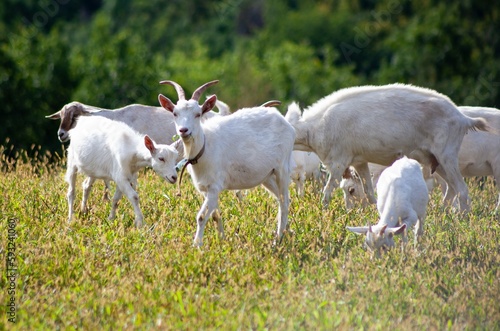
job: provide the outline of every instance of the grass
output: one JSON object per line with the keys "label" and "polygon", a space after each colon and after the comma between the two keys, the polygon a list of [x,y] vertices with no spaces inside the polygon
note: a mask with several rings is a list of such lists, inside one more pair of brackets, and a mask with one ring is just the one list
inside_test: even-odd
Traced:
{"label": "grass", "polygon": [[[2,216],[1,255],[7,260],[8,222],[15,220],[17,269],[15,283],[16,323],[8,322],[7,310],[9,281],[4,270],[0,281],[1,329],[37,330],[58,329],[102,329],[106,330],[135,329],[195,330],[200,329],[345,330],[500,330],[500,223],[493,212],[497,197],[496,188],[490,179],[482,189],[471,180],[472,213],[468,216],[461,216],[443,208],[438,191],[434,191],[429,205],[424,237],[416,250],[412,239],[403,253],[399,247],[380,259],[372,259],[362,247],[362,238],[345,230],[345,225],[362,225],[377,219],[375,206],[346,211],[341,193],[337,191],[328,210],[321,209],[319,192],[309,182],[304,199],[298,199],[292,187],[291,230],[277,248],[272,246],[277,204],[262,188],[250,190],[241,202],[230,191],[221,194],[220,205],[227,239],[219,240],[214,222],[207,224],[203,249],[192,248],[192,240],[196,228],[195,215],[202,201],[188,178],[183,182],[182,197],[176,195],[177,187],[162,181],[149,170],[140,173],[139,193],[147,227],[139,230],[133,227],[134,212],[127,200],[122,200],[115,220],[108,222],[109,203],[102,201],[103,182],[96,183],[89,202],[91,209],[86,215],[78,215],[72,224],[67,224],[66,185],[62,163],[47,164],[47,156],[39,156],[34,160],[20,155],[15,166],[3,158],[0,176],[0,203]],[[82,198],[79,185],[77,203]]]}

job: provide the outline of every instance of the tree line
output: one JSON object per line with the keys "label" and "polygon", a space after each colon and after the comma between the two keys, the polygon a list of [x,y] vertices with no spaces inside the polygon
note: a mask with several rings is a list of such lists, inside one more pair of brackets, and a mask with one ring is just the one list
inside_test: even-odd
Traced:
{"label": "tree line", "polygon": [[156,105],[158,92],[176,99],[175,92],[157,83],[162,79],[172,79],[186,88],[187,92],[210,80],[219,79],[220,83],[209,90],[233,108],[260,104],[271,99],[279,99],[285,104],[296,101],[305,106],[338,89],[358,85],[374,85],[401,82],[431,88],[447,95],[459,105],[500,107],[500,36],[500,7],[489,1],[467,1],[329,0],[320,1],[306,0],[192,0],[188,1],[130,0],[101,1],[61,0],[5,0],[0,5],[0,98],[1,106],[0,145],[12,145],[11,151],[39,145],[42,150],[61,153],[61,145],[56,136],[57,123],[43,118],[73,100],[100,107],[113,108],[132,103]]}

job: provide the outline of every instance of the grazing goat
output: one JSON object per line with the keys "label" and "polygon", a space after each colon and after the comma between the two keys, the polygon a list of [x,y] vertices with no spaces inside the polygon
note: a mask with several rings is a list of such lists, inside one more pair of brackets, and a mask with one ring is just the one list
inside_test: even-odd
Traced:
{"label": "grazing goat", "polygon": [[[369,204],[367,196],[363,189],[362,182],[354,167],[350,166],[344,173],[340,183],[340,187],[343,191],[346,209],[349,210],[353,208],[357,201],[361,206],[365,206]],[[371,179],[373,187],[376,187],[378,181],[381,173],[388,167],[372,163],[367,163],[371,174]],[[437,174],[432,175],[429,166],[423,166],[422,169],[423,174],[429,193],[433,190],[435,181],[437,181]]]}
{"label": "grazing goat", "polygon": [[137,227],[143,226],[143,215],[139,206],[139,197],[135,189],[139,170],[147,166],[151,167],[162,177],[171,183],[175,183],[177,178],[175,166],[178,153],[174,147],[167,145],[156,145],[150,137],[141,135],[122,122],[115,121],[102,117],[81,117],[78,121],[78,125],[69,132],[71,140],[68,152],[66,179],[69,185],[67,196],[69,209],[68,222],[72,220],[73,214],[74,190],[77,172],[81,172],[92,178],[98,178],[106,180],[112,180],[116,182],[116,191],[112,201],[112,206],[109,218],[114,219],[117,205],[123,194],[127,196],[134,208],[136,217],[134,222]]}
{"label": "grazing goat", "polygon": [[354,166],[361,177],[370,203],[375,203],[374,192],[367,163],[371,162],[387,166],[403,155],[419,154],[421,163],[430,165],[432,170],[436,169],[459,196],[460,210],[469,211],[469,200],[467,187],[458,169],[458,152],[465,133],[470,129],[489,130],[488,123],[482,118],[471,118],[462,114],[449,98],[433,90],[401,84],[379,86],[365,86],[342,89],[320,100],[304,111],[303,116],[296,102],[289,106],[286,118],[296,130],[295,150],[314,151],[331,174],[323,190],[323,205],[328,205],[334,188],[338,186],[342,175],[349,165]]}
{"label": "grazing goat", "polygon": [[191,177],[196,188],[205,198],[202,206],[197,215],[197,228],[194,240],[194,246],[201,246],[205,227],[208,219],[212,216],[217,220],[219,233],[223,237],[223,229],[220,217],[217,213],[219,193],[224,190],[238,190],[252,188],[261,184],[277,198],[279,204],[277,238],[280,240],[287,225],[288,219],[289,195],[288,189],[291,169],[290,164],[295,135],[293,128],[275,108],[259,107],[242,109],[228,116],[214,117],[202,123],[201,116],[213,108],[217,99],[215,95],[211,96],[200,106],[198,102],[200,96],[206,88],[218,82],[214,81],[205,84],[196,89],[190,100],[186,100],[184,91],[180,85],[172,81],[163,81],[160,83],[174,86],[180,99],[175,105],[169,98],[159,94],[159,103],[174,115],[177,132],[182,139]]}
{"label": "grazing goat", "polygon": [[[347,229],[355,233],[366,235],[365,244],[369,250],[379,255],[381,250],[384,251],[394,247],[393,235],[402,233],[407,229],[415,225],[415,243],[423,233],[423,229],[428,201],[429,200],[427,186],[424,180],[420,164],[416,161],[408,158],[405,156],[395,162],[383,171],[377,184],[378,199],[377,203],[377,207],[380,217],[379,223],[373,226],[369,225],[364,227],[347,227]],[[406,235],[404,239],[406,242]]]}
{"label": "grazing goat", "polygon": [[291,178],[296,185],[297,193],[299,197],[304,197],[304,184],[307,179],[311,179],[317,181],[319,181],[322,175],[320,167],[321,167],[321,162],[318,156],[314,152],[293,151],[292,155],[295,163],[295,167],[292,170]]}

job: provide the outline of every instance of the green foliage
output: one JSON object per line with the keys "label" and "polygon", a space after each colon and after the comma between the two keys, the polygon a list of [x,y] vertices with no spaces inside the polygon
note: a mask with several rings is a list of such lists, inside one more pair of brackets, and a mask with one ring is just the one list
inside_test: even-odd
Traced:
{"label": "green foliage", "polygon": [[[73,83],[68,66],[68,59],[69,45],[62,39],[60,30],[54,27],[48,35],[34,33],[27,28],[22,30],[17,34],[13,33],[9,35],[9,43],[0,45],[0,57],[7,67],[0,84],[0,96],[2,104],[1,115],[4,123],[0,128],[0,135],[5,143],[5,138],[11,138],[11,143],[17,148],[27,149],[33,144],[42,144],[47,150],[50,145],[52,151],[59,150],[61,145],[57,143],[55,131],[48,125],[44,116],[58,110],[60,106],[53,106],[63,99],[70,98],[72,91],[70,87]],[[51,138],[46,141],[41,138],[47,136]]]}
{"label": "green foliage", "polygon": [[[435,89],[450,96],[458,105],[499,106],[500,66],[499,21],[500,9],[490,1],[443,2],[437,1],[414,2],[408,1],[327,1],[305,0],[283,1],[216,0],[164,1],[155,0],[75,1],[48,0],[36,1],[7,0],[0,3],[0,115],[4,122],[0,129],[0,141],[4,143],[8,137],[15,148],[27,150],[35,143],[52,152],[60,150],[60,145],[56,138],[56,122],[43,119],[72,100],[103,107],[117,107],[132,103],[157,104],[157,94],[166,90],[157,84],[160,79],[175,79],[189,90],[209,80],[220,79],[220,84],[211,90],[234,109],[258,104],[271,99],[279,99],[285,104],[293,100],[307,105],[340,88],[363,84],[410,83]],[[166,93],[175,97],[169,88]]]}
{"label": "green foliage", "polygon": [[[442,206],[440,192],[434,191],[429,204],[424,236],[415,249],[411,232],[408,245],[402,252],[399,246],[380,259],[372,259],[362,247],[363,238],[347,231],[345,225],[362,225],[377,219],[376,207],[356,208],[348,212],[344,209],[342,193],[337,191],[328,210],[321,209],[320,188],[307,182],[305,196],[300,200],[291,185],[290,228],[279,247],[272,246],[276,223],[277,203],[263,188],[250,189],[240,202],[232,192],[221,193],[219,205],[227,239],[219,240],[214,222],[207,225],[202,250],[191,246],[196,226],[195,215],[202,201],[189,180],[182,183],[182,197],[177,196],[177,187],[166,183],[150,170],[141,172],[139,178],[139,193],[147,227],[139,230],[133,227],[134,213],[129,202],[122,199],[115,221],[107,220],[110,204],[102,200],[103,183],[97,182],[89,199],[89,214],[79,214],[71,224],[65,223],[67,211],[63,161],[48,163],[52,156],[47,154],[37,160],[31,160],[22,152],[15,167],[6,157],[0,160],[3,166],[0,172],[1,246],[5,257],[9,221],[15,223],[16,266],[15,297],[17,323],[13,324],[7,321],[5,308],[10,296],[5,289],[11,284],[3,272],[0,278],[1,328],[14,330],[79,329],[174,329],[178,330],[217,329],[330,330],[334,329],[413,330],[446,329],[497,330],[500,322],[500,254],[498,243],[500,228],[497,215],[493,213],[497,198],[497,189],[492,180],[488,180],[482,189],[473,182],[469,183],[472,205],[471,215],[466,216],[453,213]],[[78,176],[77,203],[81,197],[80,184],[84,177]]]}

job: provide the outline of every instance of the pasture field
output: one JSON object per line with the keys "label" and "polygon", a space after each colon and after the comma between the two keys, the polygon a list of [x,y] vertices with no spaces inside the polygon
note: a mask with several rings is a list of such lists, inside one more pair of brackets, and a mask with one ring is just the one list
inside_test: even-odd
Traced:
{"label": "pasture field", "polygon": [[[90,211],[85,215],[77,214],[72,224],[67,224],[66,185],[64,181],[64,162],[49,164],[40,156],[38,161],[18,161],[15,167],[3,157],[0,181],[2,276],[0,280],[0,329],[27,330],[147,330],[451,330],[500,330],[500,223],[493,211],[498,196],[493,181],[488,180],[482,189],[474,180],[469,182],[473,210],[469,216],[461,216],[443,208],[438,190],[434,191],[429,205],[424,237],[417,248],[413,247],[413,232],[403,253],[399,247],[380,259],[372,259],[362,247],[363,238],[347,231],[346,225],[364,225],[369,220],[376,222],[377,214],[374,206],[345,211],[341,192],[337,191],[328,210],[321,209],[320,195],[314,185],[307,183],[305,197],[299,200],[291,185],[290,230],[277,248],[272,246],[276,223],[277,204],[262,187],[248,191],[240,202],[231,191],[221,194],[220,205],[227,239],[219,240],[214,222],[207,224],[202,249],[193,248],[192,241],[196,229],[195,216],[202,200],[194,189],[188,175],[182,183],[182,197],[177,196],[177,187],[159,179],[151,170],[142,171],[139,180],[139,193],[147,227],[139,230],[133,227],[134,211],[125,197],[121,202],[116,220],[108,221],[109,202],[102,201],[103,183],[98,180],[89,201]],[[80,175],[76,203],[81,201],[81,183],[84,177]]]}

